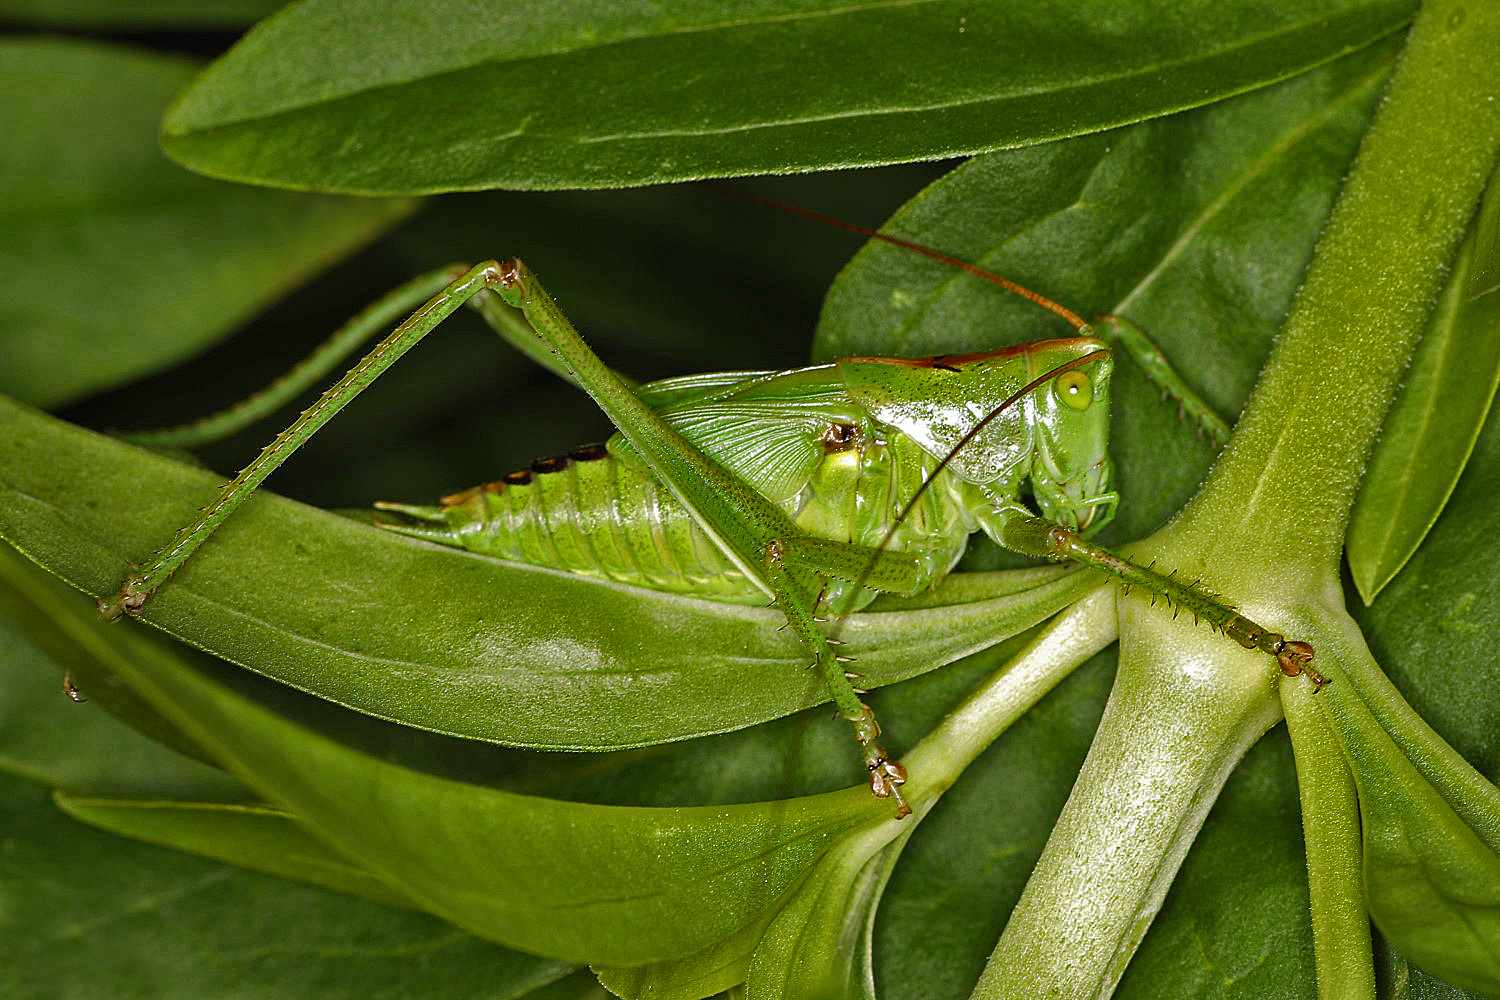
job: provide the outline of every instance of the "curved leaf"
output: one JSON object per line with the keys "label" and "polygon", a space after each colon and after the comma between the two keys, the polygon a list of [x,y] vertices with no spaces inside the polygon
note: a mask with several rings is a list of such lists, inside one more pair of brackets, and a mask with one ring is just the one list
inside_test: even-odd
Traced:
{"label": "curved leaf", "polygon": [[133,688],[255,789],[299,818],[310,831],[426,909],[476,933],[535,954],[629,966],[692,953],[754,922],[793,888],[836,836],[853,827],[889,818],[889,808],[859,788],[783,802],[659,809],[581,804],[521,795],[414,771],[337,742],[271,711],[180,660],[143,647],[122,670]]}
{"label": "curved leaf", "polygon": [[1349,526],[1347,545],[1351,574],[1361,596],[1368,605],[1413,554],[1441,512],[1473,450],[1500,381],[1500,182],[1493,178],[1484,205],[1463,246],[1410,365],[1403,386],[1388,415],[1363,480]]}
{"label": "curved leaf", "polygon": [[139,996],[163,1000],[200,1000],[205,996],[269,1000],[291,996],[315,996],[325,1000],[493,1000],[497,995],[520,997],[569,973],[569,964],[522,955],[458,931],[426,915],[393,909],[123,839],[72,821],[56,810],[46,789],[10,775],[0,775],[0,829],[5,830],[5,850],[0,852],[0,881],[5,887],[5,906],[0,912],[0,975],[8,996],[32,998]]}
{"label": "curved leaf", "polygon": [[[5,647],[11,655],[0,659],[0,687],[6,691],[5,705],[16,717],[1,728],[0,763],[30,778],[78,792],[239,799],[242,791],[205,757],[201,748],[125,686],[111,668],[121,652],[93,623],[59,611],[77,607],[77,594],[6,545],[0,543],[0,631],[10,640]],[[177,753],[164,753],[121,737],[117,721]],[[55,745],[57,731],[79,735],[81,751],[71,752]],[[73,689],[69,697],[60,698],[62,677]],[[78,696],[90,707],[79,710]],[[101,753],[107,745],[114,753]]]}
{"label": "curved leaf", "polygon": [[457,0],[391,0],[352,7],[334,0],[304,0],[258,26],[180,99],[164,121],[164,147],[178,160],[209,175],[292,188],[364,193],[414,193],[461,189],[619,186],[748,173],[785,172],[939,158],[1070,136],[1194,106],[1281,79],[1364,45],[1400,26],[1413,8],[1407,0],[1309,0],[1272,7],[1254,0],[1197,0],[1172,6],[1102,0],[1013,4],[936,0],[837,6],[818,0],[782,0],[728,5],[707,0],[662,6],[642,0],[590,8],[587,20],[566,4],[513,4],[479,13]]}
{"label": "curved leaf", "polygon": [[1363,875],[1366,901],[1375,924],[1416,964],[1452,983],[1490,997],[1500,996],[1500,852],[1494,844],[1500,813],[1492,808],[1485,813],[1489,828],[1472,826],[1462,814],[1483,808],[1478,801],[1450,803],[1407,758],[1361,700],[1352,682],[1329,691],[1323,705],[1342,733],[1346,755],[1358,786],[1364,845]]}
{"label": "curved leaf", "polygon": [[893,837],[886,831],[873,831],[880,835],[846,839],[824,857],[791,903],[781,911],[767,929],[749,967],[745,988],[746,1000],[876,1000],[870,935],[881,894],[912,830],[908,829]]}
{"label": "curved leaf", "polygon": [[53,800],[67,815],[117,834],[205,856],[261,872],[325,887],[391,906],[412,907],[412,901],[310,837],[290,814],[264,806],[244,804],[92,798],[56,793]]}
{"label": "curved leaf", "polygon": [[[12,612],[5,583],[0,581],[0,699],[0,770],[55,787],[92,795],[207,797],[229,800],[248,793],[219,769],[191,760],[146,739],[102,710],[94,694],[88,704],[79,705],[66,698],[59,687],[60,671],[43,650],[32,644],[9,618]],[[6,548],[0,551],[0,567],[11,560],[25,562]],[[35,609],[29,606],[24,612],[36,623]],[[38,572],[26,562],[29,572]]]}
{"label": "curved leaf", "polygon": [[[691,599],[490,559],[420,542],[266,495],[249,501],[212,543],[151,600],[143,618],[211,652],[324,698],[408,725],[514,745],[570,749],[636,746],[737,728],[822,702],[828,695],[810,681],[795,639],[778,630],[779,612]],[[112,591],[129,558],[145,557],[215,488],[214,476],[0,401],[0,437],[15,443],[0,453],[0,534],[40,564],[92,595]],[[1082,574],[1040,570],[959,580],[905,603],[913,609],[866,613],[852,619],[845,635],[871,686],[892,683],[991,645],[1045,618],[1092,585]]]}
{"label": "curved leaf", "polygon": [[26,24],[73,28],[83,27],[128,30],[191,28],[241,27],[255,22],[283,5],[283,0],[71,0],[66,5],[44,0],[0,0],[0,18]]}
{"label": "curved leaf", "polygon": [[89,41],[24,37],[0,40],[0,103],[7,107],[6,155],[0,163],[0,213],[8,237],[0,244],[0,391],[39,405],[57,405],[183,359],[211,343],[269,302],[365,242],[410,211],[413,203],[287,195],[204,181],[169,163],[157,149],[156,122],[170,97],[190,79],[196,67],[186,59]]}

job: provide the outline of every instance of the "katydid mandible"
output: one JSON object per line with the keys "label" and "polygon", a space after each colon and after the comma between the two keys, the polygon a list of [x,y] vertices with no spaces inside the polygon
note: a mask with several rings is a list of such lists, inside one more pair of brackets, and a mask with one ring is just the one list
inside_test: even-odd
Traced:
{"label": "katydid mandible", "polygon": [[[1086,540],[1109,520],[1117,503],[1107,451],[1111,342],[1129,348],[1203,424],[1208,413],[1133,325],[1110,316],[1095,328],[1032,292],[1020,292],[1073,322],[1080,335],[983,353],[914,359],[852,358],[793,371],[721,373],[664,380],[632,389],[594,355],[524,264],[514,260],[431,273],[403,286],[338,333],[281,396],[324,371],[370,331],[433,295],[229,482],[217,502],[99,605],[106,618],[134,613],[279,464],[395,360],[460,306],[472,303],[508,341],[588,391],[620,431],[607,445],[586,447],[444,499],[440,507],[376,504],[406,519],[384,528],[494,556],[729,602],[775,601],[857,739],[875,796],[893,798],[898,818],[909,813],[899,791],[906,772],[879,744],[880,726],[855,687],[828,620],[863,607],[880,592],[911,594],[933,585],[953,567],[975,529],[1026,555],[1081,561],[1164,598],[1244,645],[1274,655],[1284,672],[1325,682],[1307,666],[1313,650],[1253,623],[1212,595],[1134,564]],[[496,297],[525,316],[518,324]],[[1028,486],[1036,512],[1022,499]]]}

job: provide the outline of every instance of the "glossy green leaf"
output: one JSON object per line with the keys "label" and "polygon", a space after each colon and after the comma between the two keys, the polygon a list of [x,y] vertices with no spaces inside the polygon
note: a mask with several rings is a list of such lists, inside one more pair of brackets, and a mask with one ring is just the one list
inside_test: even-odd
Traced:
{"label": "glossy green leaf", "polygon": [[[11,655],[0,662],[8,684],[7,703],[16,706],[16,725],[6,731],[6,757],[18,773],[79,791],[119,791],[137,794],[222,796],[233,784],[192,740],[121,682],[115,670],[122,652],[92,623],[69,614],[77,605],[77,594],[6,545],[0,543],[0,625],[12,642]],[[136,758],[136,748],[119,739],[111,720],[122,722],[176,754],[148,753]],[[57,733],[69,733],[81,724],[85,735],[83,754],[43,749],[47,742],[60,743]],[[132,754],[122,783],[121,761],[95,755],[98,742]],[[64,704],[79,708],[71,695],[59,701],[63,677],[89,708],[66,714]]]}
{"label": "glossy green leaf", "polygon": [[765,922],[758,922],[702,951],[679,959],[628,968],[601,966],[592,967],[599,981],[612,995],[631,1000],[693,1000],[715,995],[744,983],[750,959],[765,927]]}
{"label": "glossy green leaf", "polygon": [[[133,647],[166,657],[167,639],[132,633],[123,645],[79,609],[74,592],[6,547],[0,549],[0,616],[0,634],[7,636],[6,655],[0,657],[0,690],[13,717],[0,730],[0,767],[60,787],[54,801],[71,816],[117,833],[394,905],[410,906],[404,898],[309,837],[289,815],[242,800],[250,793],[221,771],[188,758],[203,756],[203,750],[120,682],[116,668]],[[90,700],[81,705],[63,697],[56,683],[57,667],[65,667]],[[131,735],[117,720],[127,720],[141,734],[188,753],[186,758]],[[32,646],[16,629],[27,629],[47,650]],[[133,798],[99,797],[105,789]],[[172,801],[171,796],[192,795],[197,801]]]}
{"label": "glossy green leaf", "polygon": [[5,833],[0,868],[6,906],[0,910],[0,981],[15,1000],[136,996],[173,1000],[232,997],[256,1000],[303,996],[332,1000],[487,1000],[524,997],[568,974],[569,964],[521,955],[463,933],[424,914],[393,909],[131,841],[76,823],[57,811],[45,788],[10,775],[0,775],[0,829]]}
{"label": "glossy green leaf", "polygon": [[192,355],[319,270],[342,257],[409,212],[411,202],[285,195],[206,181],[170,164],[157,149],[156,122],[167,102],[192,76],[195,65],[186,59],[89,41],[21,37],[0,41],[0,101],[7,109],[7,154],[0,163],[0,208],[8,237],[0,245],[0,391],[40,405],[56,405],[119,383]]}
{"label": "glossy green leaf", "polygon": [[1350,523],[1347,545],[1351,574],[1362,598],[1369,604],[1412,555],[1444,507],[1472,451],[1500,381],[1500,193],[1500,185],[1493,180],[1485,204],[1460,251],[1446,287],[1413,358],[1401,392],[1386,419],[1380,442],[1372,455]]}
{"label": "glossy green leaf", "polygon": [[56,794],[55,803],[71,817],[114,833],[219,860],[249,869],[315,885],[393,906],[412,907],[412,902],[363,869],[352,864],[307,834],[291,815],[264,805],[93,798]]}
{"label": "glossy green leaf", "polygon": [[[566,959],[628,965],[660,961],[702,949],[775,911],[835,838],[861,825],[889,826],[890,808],[859,787],[812,797],[730,806],[655,808],[594,805],[521,795],[415,769],[297,722],[232,686],[248,679],[235,669],[182,658],[136,623],[106,624],[82,601],[47,605],[46,613],[75,629],[113,635],[123,654],[114,664],[120,677],[170,721],[318,839],[406,899],[480,935],[527,951]],[[223,813],[189,818],[156,816],[156,833],[140,810],[128,821],[116,811],[113,823],[129,823],[156,839],[175,839],[222,856],[246,853],[256,835],[286,842],[287,832],[257,830]],[[319,871],[322,882],[332,877],[326,856],[272,863],[281,870]],[[312,701],[313,716],[345,713]]]}
{"label": "glossy green leaf", "polygon": [[46,0],[0,0],[0,18],[25,24],[63,28],[102,28],[128,30],[239,27],[248,25],[282,7],[285,0],[72,0],[64,5]]}
{"label": "glossy green leaf", "polygon": [[583,21],[566,5],[516,4],[478,16],[462,3],[394,0],[352,8],[335,0],[304,0],[258,26],[173,106],[164,124],[165,147],[179,161],[210,175],[292,188],[364,193],[409,193],[494,187],[535,188],[618,186],[748,173],[787,172],[938,158],[1074,135],[1190,107],[1273,82],[1364,45],[1398,28],[1413,6],[1404,0],[1306,0],[1273,8],[1247,0],[1175,4],[1169,17],[1158,4],[1112,2],[972,5],[953,2],[835,6],[811,0],[734,4],[615,4]]}
{"label": "glossy green leaf", "polygon": [[913,830],[907,829],[893,839],[888,831],[874,831],[864,838],[849,838],[825,856],[790,904],[780,912],[766,931],[747,971],[744,996],[750,1000],[875,1000],[871,933],[876,910],[892,870]]}
{"label": "glossy green leaf", "polygon": [[[96,699],[79,705],[66,698],[61,690],[59,666],[8,619],[13,607],[4,597],[5,583],[0,583],[0,736],[0,770],[45,784],[87,794],[217,798],[226,801],[250,794],[220,770],[153,743],[106,712]],[[0,559],[25,561],[7,550]],[[25,610],[37,625],[34,606]]]}
{"label": "glossy green leaf", "polygon": [[126,680],[259,792],[294,814],[314,833],[427,909],[469,930],[526,951],[585,961],[634,965],[692,952],[728,935],[777,904],[833,839],[848,829],[888,817],[887,807],[858,788],[788,802],[670,809],[599,806],[523,796],[422,773],[373,757],[290,721],[173,658],[142,655]]}
{"label": "glossy green leaf", "polygon": [[[1371,916],[1385,935],[1416,964],[1450,982],[1486,996],[1500,996],[1500,850],[1485,840],[1411,763],[1364,704],[1352,684],[1329,690],[1324,705],[1339,727],[1359,791],[1364,837],[1364,890]],[[1500,810],[1491,815],[1492,838],[1500,842]]]}
{"label": "glossy green leaf", "polygon": [[[85,601],[44,605],[43,612],[74,630],[111,636],[123,653],[111,666],[142,698],[229,769],[356,865],[423,907],[477,933],[529,951],[585,961],[627,964],[657,961],[702,949],[773,910],[838,834],[865,823],[885,824],[890,809],[858,788],[784,802],[689,808],[649,808],[591,805],[516,794],[420,771],[307,727],[216,679],[226,668],[182,658],[136,624],[112,625],[99,620]],[[198,825],[157,815],[157,838],[185,839],[222,856],[244,853],[253,831],[220,813],[218,825],[202,813]],[[137,832],[150,821],[136,813]]]}
{"label": "glossy green leaf", "polygon": [[[422,728],[524,746],[593,749],[641,745],[736,728],[827,700],[810,682],[793,638],[777,630],[778,612],[690,599],[494,560],[430,545],[268,496],[252,500],[220,535],[153,600],[142,617],[207,650],[330,700]],[[142,558],[170,535],[215,488],[213,476],[6,403],[0,405],[0,435],[17,443],[0,454],[0,533],[36,561],[92,595],[112,591],[129,558]],[[1015,576],[962,577],[895,610],[858,616],[845,633],[872,685],[889,683],[995,643],[1050,614],[1090,585],[1084,577],[1043,569]]]}

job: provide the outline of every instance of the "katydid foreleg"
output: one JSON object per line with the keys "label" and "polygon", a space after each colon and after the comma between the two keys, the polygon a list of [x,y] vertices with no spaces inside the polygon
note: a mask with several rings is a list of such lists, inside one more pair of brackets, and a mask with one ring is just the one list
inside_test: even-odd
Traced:
{"label": "katydid foreleg", "polygon": [[1202,588],[1135,564],[1117,553],[1084,539],[1077,531],[1036,518],[1015,516],[1006,523],[1004,541],[1015,549],[1035,555],[1078,562],[1115,577],[1127,588],[1137,587],[1160,598],[1175,611],[1185,612],[1232,639],[1246,649],[1259,649],[1275,658],[1282,672],[1288,676],[1306,675],[1317,690],[1330,681],[1309,665],[1315,653],[1311,644],[1298,640],[1289,640],[1239,613],[1237,609]]}

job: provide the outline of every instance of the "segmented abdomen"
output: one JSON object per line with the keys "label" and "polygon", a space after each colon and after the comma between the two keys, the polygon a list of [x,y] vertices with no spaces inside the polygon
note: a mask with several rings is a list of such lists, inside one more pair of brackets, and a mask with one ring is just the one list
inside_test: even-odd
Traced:
{"label": "segmented abdomen", "polygon": [[[426,526],[390,526],[396,530],[493,556],[667,591],[742,603],[763,603],[767,598],[723,553],[674,497],[647,470],[609,454],[603,445],[595,445],[533,463],[529,468],[450,497],[439,507],[380,504],[426,522]],[[828,438],[828,450],[797,494],[779,503],[799,526],[815,536],[870,546],[881,545],[889,525],[931,471],[935,462],[910,439],[894,432],[889,440],[864,428],[851,428],[847,438]],[[935,581],[960,555],[974,523],[941,481],[929,489],[886,545],[892,549],[923,554]],[[832,601],[849,588],[833,580],[826,596]],[[854,603],[862,606],[874,594],[868,592]]]}
{"label": "segmented abdomen", "polygon": [[683,508],[649,473],[614,458],[601,444],[573,450],[566,456],[537,460],[530,468],[446,499],[441,512],[455,542],[467,549],[523,563],[544,566],[670,591],[722,596],[757,594]]}

